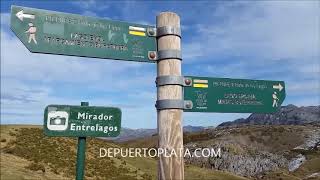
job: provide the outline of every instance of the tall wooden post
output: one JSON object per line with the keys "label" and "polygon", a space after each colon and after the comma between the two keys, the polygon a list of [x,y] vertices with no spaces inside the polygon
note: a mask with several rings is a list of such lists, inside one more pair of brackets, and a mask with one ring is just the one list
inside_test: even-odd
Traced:
{"label": "tall wooden post", "polygon": [[[160,154],[158,165],[158,179],[165,180],[184,180],[184,165],[183,154],[180,156],[179,152],[183,149],[183,140],[182,119],[183,109],[162,109],[157,112],[158,133],[159,137],[158,143],[158,147],[163,149],[167,149],[169,152],[174,149],[179,156],[164,157],[166,156]],[[177,59],[165,59],[157,62],[157,76],[181,76],[181,60]],[[183,98],[182,89],[181,85],[166,85],[157,87],[157,100],[180,100]],[[181,50],[181,40],[179,36],[171,35],[162,36],[157,38],[158,47],[158,51],[165,50]],[[180,18],[177,14],[170,12],[162,12],[157,17],[157,28],[167,26],[180,28]]]}

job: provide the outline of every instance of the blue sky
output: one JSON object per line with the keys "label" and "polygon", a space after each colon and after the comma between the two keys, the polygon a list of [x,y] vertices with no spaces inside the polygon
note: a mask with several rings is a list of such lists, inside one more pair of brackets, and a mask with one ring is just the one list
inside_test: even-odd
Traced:
{"label": "blue sky", "polygon": [[[285,80],[287,94],[284,105],[293,104],[300,106],[320,105],[320,55],[319,18],[320,6],[319,1],[247,1],[201,1],[197,2],[187,1],[93,1],[57,1],[1,1],[1,123],[38,124],[43,124],[43,110],[47,104],[63,104],[78,105],[82,101],[89,101],[90,105],[111,106],[121,107],[123,113],[122,126],[133,128],[156,128],[156,112],[154,105],[156,98],[156,90],[154,82],[156,75],[156,64],[86,58],[39,54],[32,54],[26,49],[10,29],[10,5],[17,5],[111,19],[145,24],[154,25],[156,15],[164,11],[172,11],[177,13],[181,18],[182,31],[183,75],[239,78],[254,79]],[[184,125],[209,126],[214,126],[226,121],[248,116],[248,114],[220,113],[184,113]]]}

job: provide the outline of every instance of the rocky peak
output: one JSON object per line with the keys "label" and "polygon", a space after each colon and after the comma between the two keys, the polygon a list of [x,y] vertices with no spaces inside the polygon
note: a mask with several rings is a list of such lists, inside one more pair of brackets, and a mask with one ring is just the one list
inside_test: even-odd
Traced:
{"label": "rocky peak", "polygon": [[255,113],[251,114],[248,118],[244,119],[243,118],[230,122],[226,122],[219,125],[218,127],[234,126],[245,125],[300,125],[312,123],[316,122],[320,122],[320,106],[297,107],[297,106],[291,104],[286,106],[282,106],[277,112],[273,113]]}

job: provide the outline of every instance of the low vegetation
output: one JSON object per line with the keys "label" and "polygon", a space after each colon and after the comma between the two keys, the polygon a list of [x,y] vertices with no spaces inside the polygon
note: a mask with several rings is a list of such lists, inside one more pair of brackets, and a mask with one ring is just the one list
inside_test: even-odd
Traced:
{"label": "low vegetation", "polygon": [[[76,155],[77,139],[69,137],[46,137],[40,127],[16,126],[5,126],[1,125],[1,139],[6,139],[6,142],[1,141],[1,179],[74,179],[75,175]],[[139,179],[143,180],[156,179],[157,175],[157,163],[156,159],[139,157],[134,158],[110,157],[99,158],[99,148],[120,147],[126,147],[121,144],[117,144],[110,141],[103,140],[96,138],[87,138],[86,160],[85,173],[85,179],[115,179],[126,180]],[[185,165],[185,178],[193,180],[198,179],[205,180],[218,179],[235,180],[246,179],[241,177],[233,175],[227,172],[217,171],[197,167],[190,165]]]}
{"label": "low vegetation", "polygon": [[[9,134],[15,136],[15,140],[9,142],[3,150],[4,153],[8,153],[31,161],[32,163],[25,168],[35,171],[41,170],[39,171],[45,172],[46,168],[57,174],[61,174],[67,177],[74,178],[76,161],[76,148],[77,142],[75,138],[53,137],[48,137],[44,136],[42,129],[26,128],[22,128],[17,132]],[[114,162],[116,158],[114,159],[97,157],[99,150],[95,147],[109,147],[113,145],[111,143],[107,144],[102,140],[90,138],[88,138],[88,146],[86,164],[86,169],[85,171],[87,178],[91,178],[95,177],[95,179],[105,177],[127,179],[151,179],[151,176],[146,174],[139,175],[137,170],[132,170],[128,167],[124,166],[119,166]],[[118,158],[117,161],[125,162]]]}

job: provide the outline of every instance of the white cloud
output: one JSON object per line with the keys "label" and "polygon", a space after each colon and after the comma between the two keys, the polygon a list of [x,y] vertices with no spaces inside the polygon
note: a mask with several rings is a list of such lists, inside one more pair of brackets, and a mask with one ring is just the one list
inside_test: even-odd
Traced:
{"label": "white cloud", "polygon": [[[189,63],[193,62],[192,63],[196,62],[196,58],[199,57],[204,56],[203,51],[203,47],[200,42],[198,43],[192,43],[182,44],[182,47],[183,59],[187,60],[185,62]],[[192,61],[190,60],[195,59]],[[200,59],[199,61],[201,61]]]}
{"label": "white cloud", "polygon": [[1,19],[1,25],[9,25],[10,21],[10,13],[1,13],[1,17],[0,15]]}
{"label": "white cloud", "polygon": [[87,10],[86,10],[81,14],[85,16],[96,17],[98,16],[96,12],[91,11]]}
{"label": "white cloud", "polygon": [[86,10],[90,9],[98,11],[106,10],[109,9],[109,5],[104,1],[94,0],[79,0],[77,1],[73,1],[72,3],[82,9],[88,9]]}
{"label": "white cloud", "polygon": [[300,68],[296,69],[302,73],[306,73],[304,74],[307,75],[315,76],[320,74],[320,61],[319,64],[311,64],[307,63],[303,64]]}
{"label": "white cloud", "polygon": [[[302,58],[307,59],[319,57],[319,2],[315,1],[309,1],[305,2],[299,1],[292,2],[282,1],[257,1],[259,2],[241,3],[226,3],[220,4],[216,11],[208,15],[208,19],[211,19],[211,23],[198,24],[198,34],[193,39],[191,45],[186,45],[185,51],[190,51],[187,47],[191,47],[191,52],[193,52],[193,47],[202,46],[202,51],[197,52],[197,56],[207,57],[208,55],[213,56],[237,56],[258,57],[263,60],[268,59],[274,60],[275,59],[291,58],[295,60]],[[188,56],[184,58],[193,58],[196,56]]]}
{"label": "white cloud", "polygon": [[319,94],[320,90],[320,82],[315,80],[306,80],[304,81],[297,81],[289,82],[289,84],[287,88],[287,94],[291,94],[292,95],[296,94],[303,95],[308,95],[313,94],[311,95]]}
{"label": "white cloud", "polygon": [[319,106],[320,102],[320,97],[303,97],[305,98],[297,99],[296,99],[288,101],[287,102],[286,104],[293,104],[297,106]]}

